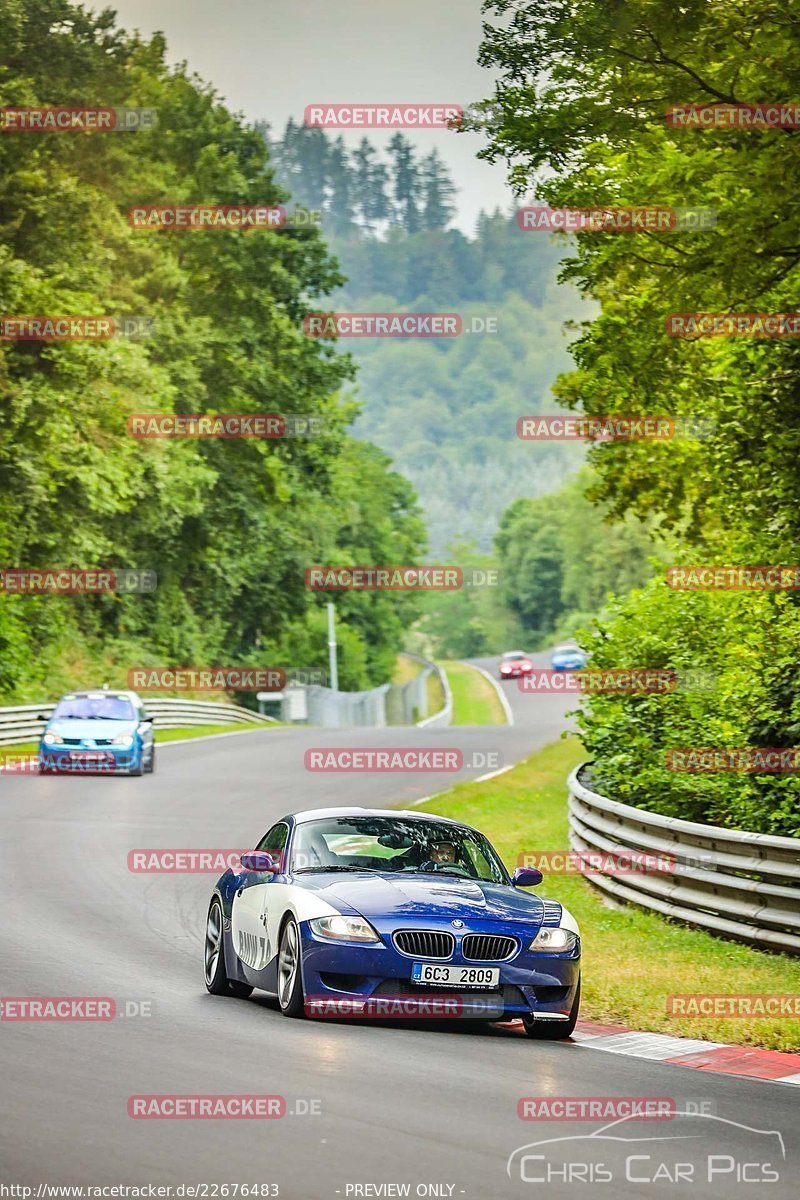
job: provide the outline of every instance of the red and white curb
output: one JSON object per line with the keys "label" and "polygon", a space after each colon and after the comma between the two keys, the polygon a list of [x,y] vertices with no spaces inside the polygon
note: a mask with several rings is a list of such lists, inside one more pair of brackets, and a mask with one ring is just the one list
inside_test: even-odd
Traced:
{"label": "red and white curb", "polygon": [[579,1021],[571,1040],[576,1046],[652,1060],[713,1072],[754,1078],[791,1085],[800,1086],[800,1054],[782,1052],[674,1036],[666,1034],[632,1031],[624,1027]]}

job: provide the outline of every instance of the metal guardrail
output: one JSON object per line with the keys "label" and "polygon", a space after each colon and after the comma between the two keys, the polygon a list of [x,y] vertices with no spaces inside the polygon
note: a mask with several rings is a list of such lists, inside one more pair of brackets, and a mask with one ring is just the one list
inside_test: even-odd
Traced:
{"label": "metal guardrail", "polygon": [[647,908],[689,924],[758,946],[800,955],[800,839],[729,829],[660,815],[605,798],[581,783],[580,775],[588,763],[575,770],[568,779],[570,849],[612,855],[633,851],[675,859],[674,870],[623,875],[591,874],[588,879],[610,897]]}
{"label": "metal guardrail", "polygon": [[[412,654],[405,655],[422,664],[423,670],[411,679],[402,684],[386,684],[362,692],[343,692],[316,685],[304,687],[305,703],[303,720],[310,725],[327,728],[367,727],[380,728],[388,726],[413,725],[420,727],[449,724],[452,716],[452,699],[448,682],[444,672],[433,662]],[[445,701],[443,708],[429,717],[427,682],[431,672],[439,677]],[[292,702],[286,690],[287,701],[282,713],[284,720],[292,720]]]}
{"label": "metal guardrail", "polygon": [[[393,685],[389,698],[390,705],[395,698],[402,711],[401,717],[391,723],[414,725],[421,727],[448,726],[452,717],[452,697],[448,679],[444,671],[434,662],[414,653],[403,651],[402,655],[422,665],[422,671],[402,685]],[[437,676],[443,696],[443,707],[433,714],[428,715],[428,680],[433,673]]]}
{"label": "metal guardrail", "polygon": [[[235,705],[215,702],[194,701],[179,699],[144,699],[146,711],[155,718],[156,729],[165,728],[179,728],[200,725],[224,725],[228,724],[261,725],[275,723],[274,719]],[[51,702],[41,704],[6,707],[0,707],[0,746],[39,740],[44,722],[38,718],[40,714],[48,718],[56,706]]]}

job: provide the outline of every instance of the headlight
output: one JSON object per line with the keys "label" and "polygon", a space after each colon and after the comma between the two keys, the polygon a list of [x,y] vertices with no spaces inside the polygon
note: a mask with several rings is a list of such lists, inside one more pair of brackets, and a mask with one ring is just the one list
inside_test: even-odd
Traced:
{"label": "headlight", "polygon": [[121,735],[111,741],[112,745],[123,747],[130,747],[133,743],[133,737],[130,733],[129,734]]}
{"label": "headlight", "polygon": [[60,744],[64,744],[64,739],[60,736],[52,732],[48,732],[44,734],[43,740],[44,744],[51,745]]}
{"label": "headlight", "polygon": [[578,935],[567,929],[559,927],[542,927],[529,947],[531,951],[565,952],[573,949],[578,941]]}
{"label": "headlight", "polygon": [[363,917],[352,917],[340,915],[331,915],[310,920],[309,924],[314,933],[321,937],[336,940],[363,943],[374,943],[380,940],[377,934],[370,924]]}

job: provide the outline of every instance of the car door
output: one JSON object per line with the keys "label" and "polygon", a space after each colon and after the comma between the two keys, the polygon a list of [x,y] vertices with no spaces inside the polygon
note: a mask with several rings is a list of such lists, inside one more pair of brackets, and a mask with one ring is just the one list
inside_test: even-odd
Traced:
{"label": "car door", "polygon": [[[277,955],[277,945],[273,945],[274,935],[270,933],[270,926],[275,929],[274,919],[270,922],[270,893],[277,900],[283,889],[275,883],[273,874],[249,873],[241,881],[232,903],[231,930],[234,950],[247,969],[247,973],[264,971],[268,963]],[[256,848],[270,854],[275,861],[282,855],[288,838],[288,826],[282,821],[271,828]]]}

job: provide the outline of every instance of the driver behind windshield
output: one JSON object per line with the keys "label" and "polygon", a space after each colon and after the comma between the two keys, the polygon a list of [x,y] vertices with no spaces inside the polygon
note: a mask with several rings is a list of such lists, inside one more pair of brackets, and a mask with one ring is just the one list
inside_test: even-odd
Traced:
{"label": "driver behind windshield", "polygon": [[428,860],[423,862],[421,866],[421,870],[434,870],[451,865],[457,865],[457,849],[454,843],[446,841],[428,843]]}

